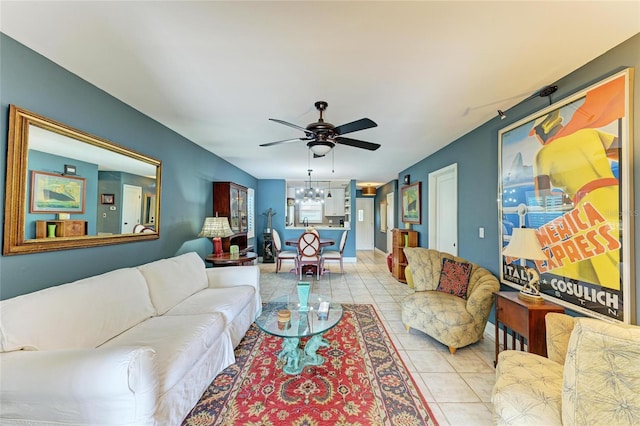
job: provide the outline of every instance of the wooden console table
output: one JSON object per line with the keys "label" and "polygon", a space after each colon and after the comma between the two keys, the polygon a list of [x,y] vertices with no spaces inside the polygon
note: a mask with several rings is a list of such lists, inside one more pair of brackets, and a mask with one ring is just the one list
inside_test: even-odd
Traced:
{"label": "wooden console table", "polygon": [[550,312],[564,313],[564,307],[547,301],[542,304],[532,303],[519,299],[517,291],[502,291],[495,293],[495,359],[494,366],[497,365],[497,361],[500,350],[499,325],[503,325],[502,335],[505,349],[507,349],[508,336],[506,331],[511,330],[511,349],[516,349],[516,340],[520,345],[520,350],[524,350],[524,342],[526,338],[528,352],[547,357],[545,315]]}
{"label": "wooden console table", "polygon": [[38,239],[47,237],[47,229],[48,225],[55,225],[55,237],[74,237],[87,235],[87,220],[38,220],[36,223],[36,238]]}

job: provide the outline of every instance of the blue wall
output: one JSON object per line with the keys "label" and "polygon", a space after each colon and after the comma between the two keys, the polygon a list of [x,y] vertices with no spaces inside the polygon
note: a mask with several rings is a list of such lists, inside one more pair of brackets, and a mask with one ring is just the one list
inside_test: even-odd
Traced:
{"label": "blue wall", "polygon": [[[497,192],[498,178],[498,130],[548,106],[548,98],[535,97],[508,110],[506,119],[495,118],[453,142],[434,154],[399,172],[399,178],[410,173],[412,182],[422,181],[422,223],[411,227],[419,232],[419,246],[428,247],[428,174],[453,163],[458,164],[458,222],[459,256],[483,266],[498,276],[500,271]],[[556,102],[626,67],[634,67],[636,71],[632,102],[635,106],[632,121],[634,138],[633,145],[633,161],[634,187],[640,189],[640,88],[638,83],[640,68],[640,34],[632,38],[558,81],[549,83],[557,84],[559,89],[551,98]],[[635,317],[640,319],[640,294],[635,279],[631,277],[635,293]],[[635,210],[631,212],[634,222],[640,205],[639,191],[635,189],[633,196]],[[640,227],[636,225],[631,243],[640,248]],[[478,227],[485,227],[485,239],[480,239],[478,235]],[[632,270],[637,270],[640,263],[637,250]],[[397,218],[401,217],[401,204],[397,201]]]}
{"label": "blue wall", "polygon": [[0,257],[0,300],[122,267],[132,266],[190,251],[196,251],[203,257],[212,251],[212,241],[196,237],[206,216],[212,216],[212,181],[218,180],[233,181],[248,187],[257,188],[257,179],[188,140],[3,34],[0,34],[0,129],[2,160],[2,171],[0,179],[0,198],[4,201],[9,104],[13,104],[132,149],[162,161],[161,227],[159,240],[35,254]]}

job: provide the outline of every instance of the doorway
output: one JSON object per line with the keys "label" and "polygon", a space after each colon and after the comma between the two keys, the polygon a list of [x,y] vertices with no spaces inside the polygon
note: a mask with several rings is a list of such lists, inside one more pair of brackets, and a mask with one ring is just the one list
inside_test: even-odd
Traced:
{"label": "doorway", "polygon": [[457,219],[458,215],[457,206],[457,162],[451,165],[438,170],[429,174],[429,248],[449,253],[457,256],[458,252],[457,241]]}
{"label": "doorway", "polygon": [[356,198],[356,250],[374,250],[374,199],[370,198]]}
{"label": "doorway", "polygon": [[124,184],[123,187],[122,214],[121,233],[132,233],[135,225],[141,223],[142,187]]}

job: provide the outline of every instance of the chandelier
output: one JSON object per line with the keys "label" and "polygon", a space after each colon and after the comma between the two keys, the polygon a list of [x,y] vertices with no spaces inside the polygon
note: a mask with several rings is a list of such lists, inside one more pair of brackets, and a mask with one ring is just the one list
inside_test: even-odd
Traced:
{"label": "chandelier", "polygon": [[301,200],[296,197],[296,203],[302,202],[305,203],[315,202],[316,203],[324,203],[324,189],[318,187],[319,181],[316,182],[316,188],[313,187],[310,175],[312,170],[308,169],[309,180],[305,182],[305,187],[300,189],[296,189],[296,195],[300,196]]}

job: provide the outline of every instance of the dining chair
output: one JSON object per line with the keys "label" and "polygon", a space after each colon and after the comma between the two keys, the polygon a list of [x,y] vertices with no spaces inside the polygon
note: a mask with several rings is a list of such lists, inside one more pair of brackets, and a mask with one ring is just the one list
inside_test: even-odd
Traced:
{"label": "dining chair", "polygon": [[156,231],[152,228],[147,227],[141,224],[136,224],[134,227],[132,232],[135,233],[152,233]]}
{"label": "dining chair", "polygon": [[303,270],[305,265],[311,265],[316,267],[316,279],[319,280],[322,269],[322,257],[320,254],[320,240],[318,234],[313,232],[304,232],[298,240],[298,251],[297,266],[299,277],[299,279],[302,279]]}
{"label": "dining chair", "polygon": [[323,266],[325,261],[339,261],[340,264],[341,274],[344,274],[343,263],[343,254],[346,243],[348,232],[348,230],[344,230],[341,237],[339,245],[339,250],[326,250],[322,252]]}
{"label": "dining chair", "polygon": [[[314,227],[308,227],[306,232],[311,232],[316,234],[316,236],[317,234],[319,239],[320,237],[320,235],[318,230]],[[323,251],[323,247],[320,247],[319,252],[321,255]]]}
{"label": "dining chair", "polygon": [[272,238],[275,251],[276,265],[276,273],[281,269],[282,265],[282,260],[292,260],[297,273],[297,252],[284,250],[282,244],[279,234],[275,229],[272,229]]}

